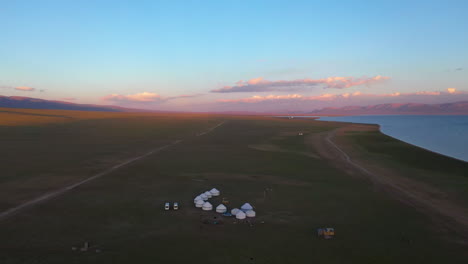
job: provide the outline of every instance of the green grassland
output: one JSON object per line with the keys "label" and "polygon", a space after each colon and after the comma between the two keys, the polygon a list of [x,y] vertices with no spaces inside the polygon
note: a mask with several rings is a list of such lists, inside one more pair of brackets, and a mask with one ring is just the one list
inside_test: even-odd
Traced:
{"label": "green grassland", "polygon": [[[0,210],[4,210],[26,200],[45,192],[90,176],[116,164],[120,161],[145,153],[152,149],[169,143],[177,139],[195,134],[219,123],[217,117],[186,115],[140,114],[65,111],[39,110],[22,110],[14,109],[13,116],[7,119],[0,119],[0,155],[2,159],[0,166]],[[58,117],[50,122],[36,125],[37,117],[47,116],[51,118]],[[21,113],[22,118],[19,122],[13,123],[16,113]],[[27,119],[34,125],[27,125]]]}
{"label": "green grassland", "polygon": [[[203,115],[95,113],[75,113],[71,111],[42,112],[36,109],[35,113],[72,117],[39,124],[5,124],[0,127],[1,142],[0,206],[3,210],[44,192],[89,176],[126,159],[179,139],[184,141],[159,153],[152,155],[79,187],[63,195],[31,208],[0,222],[0,263],[296,263],[448,263],[468,263],[468,254],[464,245],[452,241],[434,227],[431,219],[374,188],[369,182],[346,174],[317,156],[296,132],[308,134],[325,132],[338,127],[338,123],[270,118]],[[229,198],[231,207],[237,207],[246,202],[252,202],[258,215],[249,223],[195,208],[192,201],[196,195],[214,187],[222,191],[222,195],[212,201],[215,207],[223,197]],[[362,152],[388,152],[388,159],[412,169],[413,163],[403,163],[393,151],[421,151],[378,133],[367,142],[358,135],[352,139],[361,144]],[[337,236],[332,240],[317,239],[315,230],[320,227],[335,227]],[[432,153],[423,151],[432,162],[440,162],[440,166],[462,166],[460,161],[444,160]],[[164,201],[180,201],[181,209],[177,211],[163,211]],[[72,251],[71,247],[80,246],[88,240],[94,248],[87,252]],[[223,121],[227,122],[204,136],[195,135]],[[203,220],[215,218],[223,220],[221,225],[204,224]],[[271,151],[255,149],[256,145],[274,146]],[[390,141],[405,149],[397,150],[388,146]],[[454,168],[454,177],[459,177],[460,172]]]}
{"label": "green grassland", "polygon": [[443,191],[454,199],[468,206],[468,163],[464,162],[445,156],[437,154],[401,141],[396,140],[377,131],[355,131],[345,135],[346,139],[353,143],[357,151],[362,158],[394,170],[398,171],[400,175],[423,182]]}

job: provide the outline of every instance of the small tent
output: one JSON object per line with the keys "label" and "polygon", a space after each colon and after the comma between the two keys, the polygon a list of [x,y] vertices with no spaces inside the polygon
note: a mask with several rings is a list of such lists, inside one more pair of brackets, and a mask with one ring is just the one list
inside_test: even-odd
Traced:
{"label": "small tent", "polygon": [[198,200],[195,202],[195,206],[198,208],[202,208],[204,203],[206,203],[202,200]]}
{"label": "small tent", "polygon": [[255,217],[256,216],[256,212],[253,210],[249,210],[245,212],[246,216],[249,217]]}
{"label": "small tent", "polygon": [[227,210],[226,206],[222,204],[218,205],[216,208],[216,212],[221,213],[225,213]]}
{"label": "small tent", "polygon": [[249,210],[253,210],[253,208],[249,203],[245,203],[245,204],[241,206],[241,210],[245,212]]}
{"label": "small tent", "polygon": [[205,202],[202,206],[202,210],[207,211],[211,211],[213,208],[212,204],[208,202]]}
{"label": "small tent", "polygon": [[238,212],[239,212],[241,211],[237,208],[235,208],[231,210],[231,214],[235,216]]}
{"label": "small tent", "polygon": [[208,198],[212,198],[212,196],[211,192],[207,191],[204,193]]}
{"label": "small tent", "polygon": [[199,196],[198,196],[194,199],[194,203],[195,203],[199,200],[204,200]]}
{"label": "small tent", "polygon": [[213,196],[219,196],[220,195],[220,191],[215,188],[214,188],[210,190],[210,192],[212,195]]}
{"label": "small tent", "polygon": [[208,196],[204,193],[203,193],[201,195],[200,193],[200,197],[205,201],[208,200]]}
{"label": "small tent", "polygon": [[246,218],[246,214],[244,212],[240,211],[236,214],[236,219],[237,219],[241,220]]}

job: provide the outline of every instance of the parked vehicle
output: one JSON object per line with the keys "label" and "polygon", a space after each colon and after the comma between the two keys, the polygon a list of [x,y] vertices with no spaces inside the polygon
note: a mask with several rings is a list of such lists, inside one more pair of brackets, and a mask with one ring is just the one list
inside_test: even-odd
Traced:
{"label": "parked vehicle", "polygon": [[169,210],[170,208],[170,203],[168,202],[166,202],[164,208],[165,210]]}
{"label": "parked vehicle", "polygon": [[174,210],[178,210],[179,209],[179,205],[178,202],[174,202],[173,207]]}

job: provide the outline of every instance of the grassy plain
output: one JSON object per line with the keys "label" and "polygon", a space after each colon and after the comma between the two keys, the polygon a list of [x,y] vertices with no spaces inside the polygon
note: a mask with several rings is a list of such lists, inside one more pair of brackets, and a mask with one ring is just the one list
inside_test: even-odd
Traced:
{"label": "grassy plain", "polygon": [[[181,143],[129,165],[56,198],[30,208],[0,222],[0,263],[447,263],[467,263],[466,245],[452,241],[440,233],[430,218],[383,192],[377,191],[369,181],[358,177],[352,177],[321,156],[305,139],[310,135],[324,133],[344,125],[337,123],[257,117],[164,114],[80,113],[69,111],[37,111],[33,114],[61,115],[71,117],[41,124],[24,122],[0,127],[2,164],[0,177],[1,209],[6,209],[42,193],[90,176],[125,159],[145,152],[178,139],[184,139]],[[357,133],[341,137],[361,155],[374,155],[377,164],[398,163],[401,170],[427,170],[429,174],[433,169],[417,162],[408,162],[399,151],[421,151],[379,133],[369,136]],[[194,196],[213,187],[218,188],[234,208],[248,201],[256,207],[257,217],[250,224],[225,217],[221,225],[202,224],[202,220],[220,216],[213,212],[205,213],[193,207]],[[441,167],[451,166],[444,175],[455,183],[466,168],[463,162],[438,158],[424,150],[422,155]],[[334,240],[321,240],[316,237],[316,227],[334,226],[337,234]],[[162,206],[165,201],[180,201],[180,211],[163,211]],[[70,249],[89,240],[94,249],[81,253]],[[225,120],[223,125],[202,136],[195,135]],[[297,136],[298,131],[305,132],[305,137]]]}
{"label": "grassy plain", "polygon": [[0,139],[1,143],[0,154],[2,161],[0,165],[0,210],[4,210],[17,204],[28,200],[42,193],[93,175],[126,159],[145,153],[152,149],[169,143],[177,139],[197,133],[217,124],[219,118],[197,115],[179,115],[124,113],[41,110],[12,109],[10,113],[3,109],[0,113],[9,117],[0,119]]}
{"label": "grassy plain", "polygon": [[392,138],[381,133],[376,129],[371,128],[364,130],[350,130],[340,136],[339,139],[347,152],[352,154],[356,159],[367,161],[365,162],[392,171],[400,176],[423,183],[440,191],[454,201],[457,201],[466,207],[468,204],[468,163],[435,153],[426,150]]}

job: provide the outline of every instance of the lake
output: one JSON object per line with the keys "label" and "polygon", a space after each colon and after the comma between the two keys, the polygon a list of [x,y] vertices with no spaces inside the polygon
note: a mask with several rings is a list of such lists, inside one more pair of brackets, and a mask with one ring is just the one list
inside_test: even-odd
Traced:
{"label": "lake", "polygon": [[444,116],[422,115],[370,115],[366,116],[352,116],[330,117],[320,117],[320,121],[333,121],[357,123],[370,124],[379,124],[382,132],[388,135],[411,144],[448,156],[456,158],[461,160],[468,161],[468,115],[448,115]]}

